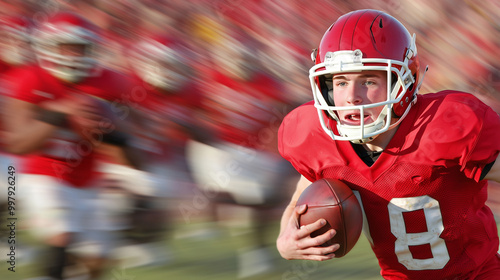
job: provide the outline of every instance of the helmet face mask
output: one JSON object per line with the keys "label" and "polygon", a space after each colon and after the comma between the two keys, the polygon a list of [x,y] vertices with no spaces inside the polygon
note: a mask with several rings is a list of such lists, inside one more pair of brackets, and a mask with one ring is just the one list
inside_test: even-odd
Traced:
{"label": "helmet face mask", "polygon": [[141,60],[134,63],[136,70],[135,70],[142,80],[150,85],[154,86],[156,88],[168,91],[175,91],[179,89],[181,85],[185,82],[186,78],[182,75],[172,70],[172,67],[167,66],[162,63],[156,61],[145,59],[146,60]]}
{"label": "helmet face mask", "polygon": [[[379,11],[369,10],[359,10],[343,16],[334,23],[325,34],[316,53],[312,53],[316,64],[308,72],[313,93],[314,101],[323,130],[334,140],[346,140],[355,143],[362,143],[369,142],[382,133],[397,126],[407,114],[412,105],[416,100],[418,77],[418,60],[416,56],[415,36],[411,37],[405,27],[392,17]],[[333,76],[344,73],[360,73],[364,71],[384,71],[387,82],[387,89],[384,101],[373,103],[349,106],[336,106],[333,101],[333,93],[332,86],[329,80]],[[364,118],[360,118],[360,125],[355,125],[342,124],[338,117],[340,111],[358,112],[361,117],[366,111],[376,107],[382,108],[380,113],[374,122],[365,123]],[[378,30],[372,26],[377,25]],[[385,44],[379,42],[391,42]]]}
{"label": "helmet face mask", "polygon": [[146,83],[158,89],[166,91],[175,91],[180,89],[188,80],[189,72],[187,63],[181,54],[182,50],[172,39],[165,36],[157,36],[159,37],[146,38],[137,44],[131,53],[131,66],[134,72]]}
{"label": "helmet face mask", "polygon": [[72,46],[77,46],[83,50],[77,54],[68,54],[66,50],[68,45],[73,45],[64,43],[55,46],[39,49],[38,57],[41,66],[52,73],[51,74],[60,79],[72,83],[76,83],[88,77],[97,76],[97,72],[95,68],[97,65],[97,60],[92,57],[92,45],[76,44]]}
{"label": "helmet face mask", "polygon": [[56,15],[43,24],[34,34],[34,47],[38,61],[40,66],[48,71],[57,78],[70,83],[78,83],[86,78],[100,75],[96,48],[100,40],[95,26],[85,19],[75,14],[69,13],[62,13]]}

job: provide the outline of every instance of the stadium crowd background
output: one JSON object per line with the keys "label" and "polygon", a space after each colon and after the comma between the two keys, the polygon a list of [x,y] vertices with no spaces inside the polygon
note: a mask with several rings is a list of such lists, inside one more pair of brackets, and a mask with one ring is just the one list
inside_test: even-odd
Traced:
{"label": "stadium crowd background", "polygon": [[[339,16],[349,11],[364,8],[371,8],[385,11],[401,20],[411,33],[416,33],[418,50],[422,66],[430,66],[420,93],[432,92],[444,89],[453,89],[471,92],[500,112],[500,71],[500,57],[497,51],[500,46],[500,3],[491,0],[481,1],[424,0],[420,1],[386,0],[335,1],[317,0],[292,0],[288,1],[266,0],[243,1],[239,0],[141,0],[87,0],[63,1],[59,0],[29,1],[0,1],[0,16],[21,15],[28,17],[37,25],[47,19],[49,14],[65,10],[71,10],[89,19],[104,30],[104,49],[101,63],[125,73],[127,50],[143,37],[153,33],[164,33],[176,39],[186,47],[185,57],[196,77],[206,81],[200,87],[202,93],[208,76],[215,64],[227,65],[241,52],[252,57],[251,61],[262,71],[270,75],[279,86],[281,116],[298,105],[312,99],[307,72],[312,64],[310,57],[311,50],[316,48],[324,30]],[[185,201],[193,201],[196,187],[190,188],[175,187],[170,190],[178,193],[171,197],[181,197]],[[491,205],[500,214],[500,191],[492,190]],[[286,199],[275,202],[271,207],[277,211],[270,216],[277,222]],[[270,186],[285,194],[279,198],[286,198],[292,185],[287,186]],[[274,141],[265,139],[265,149],[273,153],[277,152]],[[234,96],[234,102],[238,103],[240,97]],[[178,186],[185,186],[184,182],[179,182]],[[278,127],[272,126],[274,132]],[[210,211],[200,211],[205,214]]]}
{"label": "stadium crowd background", "polygon": [[160,31],[173,36],[187,44],[197,55],[193,66],[202,73],[207,65],[206,54],[212,52],[223,52],[230,47],[228,41],[235,40],[254,43],[253,55],[286,86],[285,93],[293,104],[310,99],[308,79],[304,78],[311,64],[310,53],[321,37],[325,26],[329,26],[339,15],[352,10],[363,8],[372,8],[382,10],[396,16],[410,31],[417,34],[419,54],[423,65],[431,65],[421,93],[448,88],[469,91],[481,95],[492,96],[498,77],[498,67],[500,58],[496,53],[499,43],[499,17],[500,5],[494,1],[474,1],[428,0],[418,1],[384,0],[340,1],[299,0],[283,1],[256,0],[252,1],[204,0],[181,1],[141,0],[119,0],[115,1],[95,0],[84,1],[59,0],[45,1],[2,1],[1,15],[23,14],[37,22],[43,22],[50,13],[66,9],[73,10],[88,18],[107,32],[112,55],[117,57],[110,60],[108,65],[121,68],[120,52],[143,34]]}

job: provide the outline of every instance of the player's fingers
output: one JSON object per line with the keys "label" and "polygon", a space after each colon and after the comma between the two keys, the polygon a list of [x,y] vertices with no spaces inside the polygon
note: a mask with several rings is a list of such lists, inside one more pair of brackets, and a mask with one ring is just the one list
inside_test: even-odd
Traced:
{"label": "player's fingers", "polygon": [[72,109],[70,114],[76,117],[86,119],[96,119],[97,115],[96,113],[91,110],[89,110],[86,108],[81,106],[77,106]]}
{"label": "player's fingers", "polygon": [[331,229],[326,232],[320,235],[313,238],[312,237],[307,241],[311,243],[311,246],[320,246],[331,240],[336,234],[336,231],[333,229]]}
{"label": "player's fingers", "polygon": [[303,256],[314,257],[317,259],[330,259],[335,257],[335,251],[336,251],[340,248],[340,244],[334,244],[329,246],[323,247],[310,247],[306,249],[302,250],[300,250],[300,254]]}
{"label": "player's fingers", "polygon": [[296,206],[290,218],[289,226],[298,229],[299,227],[299,218],[301,214],[305,213],[305,212],[307,209],[307,205],[304,204],[297,207]]}
{"label": "player's fingers", "polygon": [[91,121],[95,122],[99,121],[101,117],[98,115],[86,112],[83,113],[78,116],[86,121]]}
{"label": "player's fingers", "polygon": [[320,229],[327,224],[325,219],[319,219],[313,223],[301,226],[298,232],[298,236],[300,238],[298,239],[303,238],[308,236],[315,231]]}
{"label": "player's fingers", "polygon": [[302,258],[302,259],[307,260],[320,261],[324,261],[329,260],[334,258],[335,256],[334,254],[330,254],[328,255],[307,255]]}
{"label": "player's fingers", "polygon": [[298,219],[298,217],[302,214],[306,212],[307,208],[307,204],[302,204],[304,205],[297,206],[295,209],[294,214],[293,216]]}
{"label": "player's fingers", "polygon": [[311,237],[309,236],[299,239],[299,242],[297,242],[297,247],[301,249],[305,249],[307,248],[320,246],[330,240],[335,236],[336,232],[336,231],[332,229],[320,235],[315,237]]}

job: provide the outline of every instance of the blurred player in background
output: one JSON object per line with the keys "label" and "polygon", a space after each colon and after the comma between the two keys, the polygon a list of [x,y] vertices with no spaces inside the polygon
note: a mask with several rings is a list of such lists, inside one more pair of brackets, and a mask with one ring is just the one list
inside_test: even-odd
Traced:
{"label": "blurred player in background", "polygon": [[[178,196],[185,196],[193,187],[193,181],[185,159],[185,146],[189,138],[209,137],[193,121],[199,118],[203,96],[198,86],[198,80],[190,65],[190,52],[178,39],[161,34],[149,36],[145,34],[128,52],[128,62],[135,86],[126,104],[133,109],[133,123],[132,128],[134,139],[133,145],[142,153],[146,163],[143,167],[151,176],[155,186],[149,193],[133,192],[138,186],[128,187],[129,208],[133,209],[131,215],[127,218],[129,223],[126,230],[126,242],[118,251],[117,255],[125,257],[124,267],[165,264],[169,258],[164,239],[169,236],[171,223],[167,214]],[[107,173],[114,173],[113,169],[122,168],[115,165],[107,165]],[[118,185],[127,184],[126,180],[113,176]]]}
{"label": "blurred player in background", "polygon": [[500,162],[497,158],[500,150],[500,118],[494,111],[471,94],[451,90],[421,95],[417,93],[423,79],[419,64],[415,40],[403,25],[392,16],[376,10],[357,10],[342,16],[327,30],[313,56],[315,64],[309,71],[314,100],[299,107],[285,118],[280,128],[279,148],[283,157],[290,161],[302,176],[295,193],[283,215],[277,246],[283,258],[289,259],[326,260],[334,258],[338,244],[325,247],[318,246],[335,235],[334,229],[312,239],[309,234],[322,227],[323,220],[298,228],[297,220],[307,207],[295,208],[297,200],[306,186],[321,178],[333,178],[342,180],[356,192],[364,210],[366,221],[364,230],[378,259],[384,279],[498,279],[500,274],[500,256],[497,252],[499,244],[497,228],[492,212],[486,205],[488,180],[500,182]]}
{"label": "blurred player in background", "polygon": [[[108,256],[113,246],[111,232],[115,227],[107,218],[107,212],[99,198],[101,182],[98,166],[100,158],[137,168],[138,162],[127,142],[126,115],[119,105],[122,95],[132,91],[129,78],[99,65],[99,29],[86,19],[74,13],[60,12],[53,15],[33,32],[33,46],[38,63],[12,76],[13,90],[6,107],[6,148],[13,153],[23,155],[21,171],[23,206],[29,219],[28,226],[32,233],[47,246],[44,258],[43,274],[51,279],[63,279],[70,251],[84,265],[90,278],[97,279],[107,265]],[[138,185],[144,186],[143,173],[139,171],[133,174]]]}
{"label": "blurred player in background", "polygon": [[[8,164],[13,164],[13,158],[6,153],[3,141],[5,141],[5,125],[2,123],[7,120],[6,109],[6,100],[11,93],[12,89],[12,77],[18,69],[30,64],[34,62],[34,58],[30,44],[29,38],[32,26],[28,19],[22,16],[4,16],[0,18],[0,103],[0,161],[2,170],[6,170]],[[6,194],[3,192],[2,196]]]}
{"label": "blurred player in background", "polygon": [[[271,271],[272,261],[266,240],[266,230],[269,226],[270,210],[279,200],[279,192],[272,188],[273,181],[281,175],[283,161],[278,155],[274,145],[274,138],[280,119],[279,112],[273,111],[285,104],[280,85],[276,79],[260,67],[258,59],[251,49],[258,49],[253,40],[240,38],[228,38],[214,44],[212,61],[213,69],[203,75],[204,106],[208,111],[206,116],[198,121],[213,131],[214,138],[208,143],[193,141],[189,143],[188,154],[189,162],[198,185],[205,196],[211,200],[214,218],[220,214],[221,220],[237,221],[239,227],[246,222],[240,217],[247,212],[249,217],[250,231],[248,235],[248,244],[243,248],[238,248],[239,277],[247,277]],[[185,215],[189,215],[189,209],[185,209]],[[207,205],[205,213],[211,209]]]}
{"label": "blurred player in background", "polygon": [[[6,111],[6,102],[12,90],[12,77],[17,70],[34,62],[33,54],[30,45],[29,38],[32,26],[31,22],[26,18],[21,15],[0,16],[0,170],[2,170],[0,177],[0,182],[8,183],[7,172],[10,165],[15,168],[19,166],[19,158],[7,152],[5,148],[6,131],[4,122],[9,120]],[[8,207],[7,194],[8,194],[7,184],[0,194],[0,216],[3,216]],[[0,246],[7,246],[7,241]],[[13,185],[11,190],[16,191]],[[0,240],[4,237],[0,235]]]}

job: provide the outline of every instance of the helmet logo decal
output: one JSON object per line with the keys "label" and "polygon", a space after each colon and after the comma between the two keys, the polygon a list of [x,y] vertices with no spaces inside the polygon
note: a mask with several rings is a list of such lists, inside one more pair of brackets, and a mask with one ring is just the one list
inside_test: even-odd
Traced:
{"label": "helmet logo decal", "polygon": [[327,52],[324,59],[325,63],[326,70],[334,72],[346,71],[352,68],[363,66],[362,59],[362,53],[359,49],[352,51],[345,51]]}

